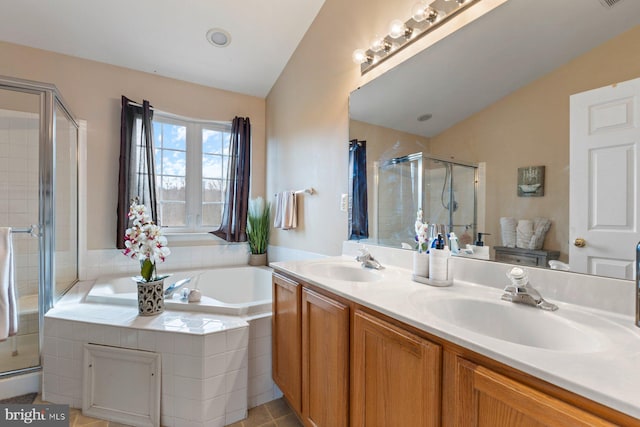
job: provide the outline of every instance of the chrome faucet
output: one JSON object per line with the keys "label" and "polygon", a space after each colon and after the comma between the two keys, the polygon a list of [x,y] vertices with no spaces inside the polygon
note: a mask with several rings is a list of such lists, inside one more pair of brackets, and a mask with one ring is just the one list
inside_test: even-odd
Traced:
{"label": "chrome faucet", "polygon": [[166,298],[171,298],[175,292],[191,281],[191,278],[187,278],[176,282],[168,287],[164,292],[165,299]]}
{"label": "chrome faucet", "polygon": [[640,328],[640,241],[636,247],[636,263],[635,267],[636,271],[635,291],[636,299],[636,312],[635,325]]}
{"label": "chrome faucet", "polygon": [[379,270],[384,268],[365,248],[360,249],[361,254],[354,259],[362,264],[362,267],[374,269]]}
{"label": "chrome faucet", "polygon": [[550,311],[554,311],[558,309],[557,305],[547,302],[536,289],[529,284],[527,274],[523,269],[514,266],[507,274],[507,276],[512,283],[504,288],[504,293],[501,298],[503,300],[537,307],[544,310]]}

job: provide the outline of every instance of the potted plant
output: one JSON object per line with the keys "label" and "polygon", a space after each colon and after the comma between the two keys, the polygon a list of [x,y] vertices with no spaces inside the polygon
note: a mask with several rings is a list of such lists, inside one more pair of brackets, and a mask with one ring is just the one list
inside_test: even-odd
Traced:
{"label": "potted plant", "polygon": [[247,238],[250,249],[249,265],[267,265],[267,251],[270,229],[270,204],[265,202],[262,197],[249,200],[249,205],[247,221]]}
{"label": "potted plant", "polygon": [[164,311],[164,290],[163,281],[167,276],[158,276],[156,268],[158,262],[164,262],[170,251],[167,245],[167,239],[162,234],[162,229],[152,221],[146,212],[146,207],[134,201],[130,207],[128,216],[133,222],[132,227],[126,230],[124,238],[125,248],[123,254],[140,262],[140,276],[136,277],[138,292],[138,307],[140,315],[155,315]]}

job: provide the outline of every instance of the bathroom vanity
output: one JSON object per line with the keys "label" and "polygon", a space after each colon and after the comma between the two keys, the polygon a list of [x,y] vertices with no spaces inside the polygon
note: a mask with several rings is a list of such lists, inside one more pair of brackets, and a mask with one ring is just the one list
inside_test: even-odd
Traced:
{"label": "bathroom vanity", "polygon": [[[363,269],[350,258],[274,263],[272,332],[273,348],[273,378],[306,426],[468,426],[559,425],[576,426],[639,425],[640,393],[628,398],[637,408],[625,412],[614,409],[600,399],[592,399],[589,392],[580,393],[584,386],[564,387],[573,377],[608,375],[599,367],[597,359],[612,343],[568,330],[568,335],[578,335],[575,340],[540,342],[534,340],[516,344],[468,332],[444,318],[450,313],[460,312],[460,321],[482,329],[483,317],[487,326],[500,329],[503,323],[514,323],[500,311],[515,309],[523,324],[539,323],[539,328],[547,328],[546,321],[551,315],[535,308],[494,301],[501,293],[497,290],[458,282],[448,289],[434,289],[406,280],[407,270],[387,268],[382,273]],[[578,322],[591,322],[579,314],[572,314],[572,308],[561,304],[560,313]],[[481,311],[477,320],[461,314],[476,310],[476,305],[496,312],[494,318]],[[558,372],[570,371],[564,378]],[[519,333],[527,335],[527,326]]]}

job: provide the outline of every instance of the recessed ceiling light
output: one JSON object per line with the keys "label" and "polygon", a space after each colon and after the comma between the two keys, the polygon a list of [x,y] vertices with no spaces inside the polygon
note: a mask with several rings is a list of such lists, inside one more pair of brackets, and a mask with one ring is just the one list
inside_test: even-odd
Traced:
{"label": "recessed ceiling light", "polygon": [[229,45],[231,41],[231,36],[229,32],[223,29],[219,28],[212,28],[207,32],[206,37],[209,42],[213,45],[217,47],[225,47]]}
{"label": "recessed ceiling light", "polygon": [[429,113],[425,114],[424,114],[418,117],[417,120],[422,122],[431,119],[433,115]]}

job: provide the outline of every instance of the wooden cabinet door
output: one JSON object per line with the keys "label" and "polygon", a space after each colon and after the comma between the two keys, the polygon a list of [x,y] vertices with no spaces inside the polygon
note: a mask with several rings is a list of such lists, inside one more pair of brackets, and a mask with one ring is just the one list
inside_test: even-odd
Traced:
{"label": "wooden cabinet door", "polygon": [[272,373],[274,381],[280,388],[288,402],[297,413],[301,414],[301,313],[300,306],[301,286],[297,283],[282,276],[273,274],[272,342]]}
{"label": "wooden cabinet door", "polygon": [[609,422],[581,409],[497,373],[487,368],[474,364],[463,359],[459,359],[457,378],[459,387],[458,394],[460,401],[456,402],[457,414],[456,426],[501,427],[510,427],[514,426],[525,427],[574,427],[615,426]]}
{"label": "wooden cabinet door", "polygon": [[302,362],[303,372],[302,376],[303,392],[302,416],[304,424],[309,427],[348,427],[349,375],[349,307],[343,304],[305,288],[302,292]]}
{"label": "wooden cabinet door", "polygon": [[406,427],[414,426],[419,427],[440,426],[441,347],[432,343],[382,320],[363,312],[357,311],[354,317],[353,347],[351,427],[399,426]]}

